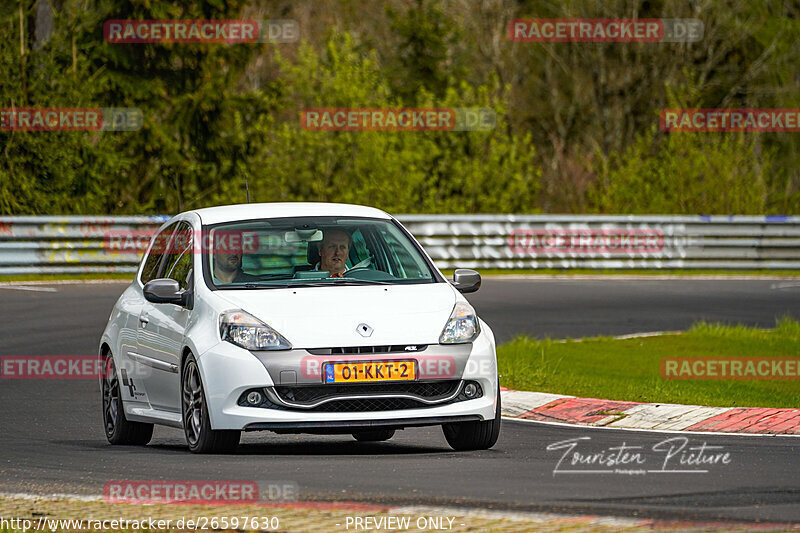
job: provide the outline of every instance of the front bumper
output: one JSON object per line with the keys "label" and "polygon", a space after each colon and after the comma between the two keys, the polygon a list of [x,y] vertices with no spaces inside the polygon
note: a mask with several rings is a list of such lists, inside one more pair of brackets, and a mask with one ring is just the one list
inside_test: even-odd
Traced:
{"label": "front bumper", "polygon": [[[423,351],[416,353],[393,353],[346,355],[315,355],[306,350],[299,349],[283,352],[252,353],[226,342],[221,342],[199,356],[198,361],[205,389],[212,429],[255,430],[265,429],[276,430],[309,431],[326,428],[405,427],[473,420],[488,420],[494,418],[497,399],[497,371],[494,345],[488,332],[482,332],[474,343],[459,345],[430,345]],[[269,388],[284,386],[322,386],[322,369],[326,362],[365,360],[411,360],[417,361],[422,372],[418,374],[428,380],[471,380],[480,384],[483,393],[480,398],[403,409],[336,412],[314,410],[254,407],[239,405],[242,394],[250,389]]]}
{"label": "front bumper", "polygon": [[405,418],[398,420],[348,420],[301,422],[263,422],[250,424],[244,428],[244,431],[255,431],[268,430],[280,433],[315,433],[324,434],[351,433],[357,431],[366,431],[378,429],[403,429],[409,427],[420,427],[452,423],[481,421],[480,415],[465,415],[463,416],[425,417],[417,418]]}

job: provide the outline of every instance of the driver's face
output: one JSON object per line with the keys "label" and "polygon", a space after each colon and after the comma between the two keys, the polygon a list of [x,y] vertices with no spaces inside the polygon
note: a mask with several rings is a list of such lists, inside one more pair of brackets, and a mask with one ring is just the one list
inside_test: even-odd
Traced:
{"label": "driver's face", "polygon": [[349,237],[344,232],[338,231],[327,231],[319,247],[320,261],[320,270],[328,270],[331,274],[338,273],[342,273],[345,269],[347,260],[349,253]]}

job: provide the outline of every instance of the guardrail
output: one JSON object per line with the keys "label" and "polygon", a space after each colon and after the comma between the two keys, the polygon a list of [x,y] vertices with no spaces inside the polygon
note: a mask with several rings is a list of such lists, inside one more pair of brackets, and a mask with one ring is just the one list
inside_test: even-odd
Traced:
{"label": "guardrail", "polygon": [[449,215],[441,216],[411,215],[398,218],[420,241],[440,268],[557,269],[581,268],[598,269],[800,269],[800,216],[657,216],[575,215]]}
{"label": "guardrail", "polygon": [[[553,269],[585,268],[590,269],[800,269],[800,216],[614,216],[592,215],[404,215],[398,217],[423,245],[440,268]],[[139,216],[135,217],[0,217],[0,274],[124,272],[136,272],[139,256],[127,252],[121,253],[108,246],[108,236],[129,231],[137,235],[157,229],[169,216]]]}
{"label": "guardrail", "polygon": [[136,272],[140,259],[139,255],[128,253],[114,253],[107,245],[106,235],[127,232],[155,232],[170,216],[153,216],[107,217],[93,217],[71,216],[66,217],[44,216],[0,217],[0,275],[54,273],[85,273]]}

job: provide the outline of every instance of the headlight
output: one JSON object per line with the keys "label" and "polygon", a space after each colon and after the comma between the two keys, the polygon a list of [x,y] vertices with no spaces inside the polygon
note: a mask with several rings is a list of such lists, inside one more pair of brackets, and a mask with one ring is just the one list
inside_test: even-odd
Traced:
{"label": "headlight", "polygon": [[478,320],[474,310],[467,302],[457,302],[454,307],[449,319],[440,336],[439,342],[445,344],[465,343],[473,341],[477,337],[480,332]]}
{"label": "headlight", "polygon": [[220,335],[221,339],[249,350],[287,350],[292,348],[291,344],[279,333],[272,328],[253,316],[241,310],[224,311],[220,316]]}

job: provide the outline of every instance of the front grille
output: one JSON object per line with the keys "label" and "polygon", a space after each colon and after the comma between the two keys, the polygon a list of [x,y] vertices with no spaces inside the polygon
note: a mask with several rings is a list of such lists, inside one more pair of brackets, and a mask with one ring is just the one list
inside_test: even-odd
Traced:
{"label": "front grille", "polygon": [[427,348],[427,345],[404,344],[404,345],[359,346],[349,347],[312,348],[305,350],[314,355],[339,355],[362,354],[401,353],[415,353],[423,351]]}
{"label": "front grille", "polygon": [[450,380],[446,381],[412,382],[401,382],[365,384],[295,386],[277,386],[274,390],[281,399],[291,403],[312,404],[323,399],[341,396],[348,396],[361,395],[368,396],[380,394],[405,394],[424,398],[428,400],[434,400],[447,397],[455,393],[460,384],[460,380]]}
{"label": "front grille", "polygon": [[[477,386],[477,394],[470,398],[466,396],[460,380],[449,381],[342,385],[282,387],[250,389],[242,393],[237,403],[243,407],[255,407],[287,411],[318,412],[361,412],[395,410],[435,407],[482,397],[483,393],[479,383],[472,381],[463,382],[465,385],[471,383]],[[374,397],[378,395],[391,395],[398,394],[412,395],[434,403],[427,403],[418,399],[403,397]],[[248,394],[258,392],[258,403],[250,403],[247,399]],[[327,401],[314,407],[308,407],[321,400]],[[278,399],[270,400],[269,394],[277,395]],[[281,405],[279,401],[296,405]],[[352,396],[364,396],[356,398]]]}
{"label": "front grille", "polygon": [[354,412],[377,411],[407,409],[426,407],[431,407],[421,402],[412,399],[404,398],[371,398],[340,400],[333,400],[312,408],[306,408],[290,407],[276,404],[272,402],[265,396],[259,404],[256,405],[248,404],[243,394],[238,403],[240,406],[255,407],[288,411],[317,412]]}
{"label": "front grille", "polygon": [[425,407],[428,405],[415,400],[403,398],[366,398],[364,399],[339,400],[328,402],[307,410],[314,412],[353,412],[376,411],[398,410]]}

